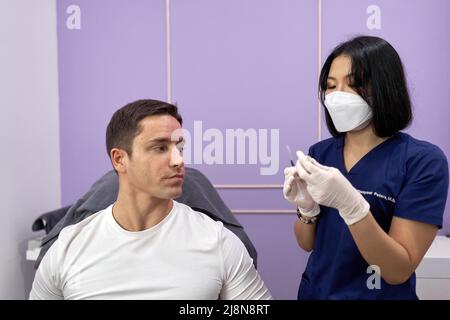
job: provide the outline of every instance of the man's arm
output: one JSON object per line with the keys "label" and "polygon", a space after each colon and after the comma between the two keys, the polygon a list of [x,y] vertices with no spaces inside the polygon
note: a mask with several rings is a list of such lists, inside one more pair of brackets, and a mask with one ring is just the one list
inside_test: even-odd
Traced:
{"label": "man's arm", "polygon": [[58,267],[56,263],[55,255],[57,255],[58,239],[54,244],[48,251],[45,255],[39,267],[36,272],[31,291],[29,297],[30,300],[60,300],[64,299],[62,292],[58,285],[58,281],[59,277],[57,274]]}
{"label": "man's arm", "polygon": [[244,246],[237,236],[223,227],[221,239],[221,252],[223,271],[224,282],[219,298],[223,300],[268,300],[273,298],[254,266],[252,260]]}

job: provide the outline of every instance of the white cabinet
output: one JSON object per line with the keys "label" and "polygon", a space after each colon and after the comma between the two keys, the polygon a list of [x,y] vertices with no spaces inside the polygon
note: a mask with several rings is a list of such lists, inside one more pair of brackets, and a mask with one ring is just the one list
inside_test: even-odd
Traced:
{"label": "white cabinet", "polygon": [[33,261],[37,260],[38,256],[39,256],[41,243],[43,239],[46,236],[41,236],[28,240],[28,244],[26,254],[26,260]]}
{"label": "white cabinet", "polygon": [[426,300],[432,299],[439,300],[443,299],[450,300],[450,238],[443,236],[436,237],[416,271],[417,284],[416,291],[419,299]]}

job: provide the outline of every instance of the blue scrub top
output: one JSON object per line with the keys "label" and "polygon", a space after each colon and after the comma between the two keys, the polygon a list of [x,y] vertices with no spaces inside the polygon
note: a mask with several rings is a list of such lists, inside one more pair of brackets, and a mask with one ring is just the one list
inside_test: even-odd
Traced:
{"label": "blue scrub top", "polygon": [[[370,205],[370,211],[383,230],[388,233],[393,216],[436,225],[441,229],[449,182],[448,165],[445,155],[438,147],[427,142],[418,140],[405,133],[398,133],[369,151],[348,173],[345,167],[343,153],[344,137],[332,138],[320,142],[310,147],[309,154],[321,164],[337,168],[361,193]],[[398,285],[390,285],[381,278],[380,289],[369,289],[367,284],[368,280],[372,285],[374,272],[360,254],[348,228],[336,209],[320,205],[321,212],[317,224],[315,243],[300,284],[298,295],[298,299],[417,299],[415,288],[415,273],[405,283]]]}

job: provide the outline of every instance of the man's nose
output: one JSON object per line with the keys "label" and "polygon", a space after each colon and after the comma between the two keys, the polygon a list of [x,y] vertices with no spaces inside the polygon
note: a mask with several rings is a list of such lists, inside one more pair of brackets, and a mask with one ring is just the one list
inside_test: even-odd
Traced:
{"label": "man's nose", "polygon": [[176,167],[178,167],[184,165],[184,160],[180,151],[177,146],[173,146],[172,149],[170,159],[170,165]]}

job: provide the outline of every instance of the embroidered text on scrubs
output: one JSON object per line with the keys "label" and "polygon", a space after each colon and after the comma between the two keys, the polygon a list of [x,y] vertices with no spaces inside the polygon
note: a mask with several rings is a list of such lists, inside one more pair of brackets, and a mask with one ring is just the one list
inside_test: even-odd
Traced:
{"label": "embroidered text on scrubs", "polygon": [[373,191],[367,191],[357,190],[363,195],[369,195],[377,197],[385,200],[394,203],[396,202],[394,198],[389,196],[383,195]]}

